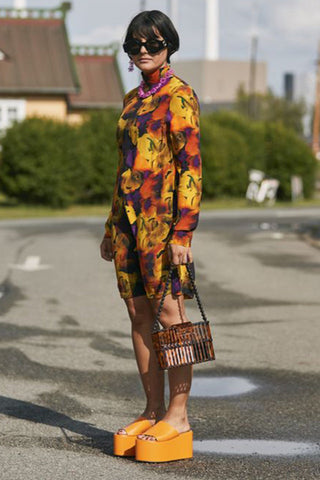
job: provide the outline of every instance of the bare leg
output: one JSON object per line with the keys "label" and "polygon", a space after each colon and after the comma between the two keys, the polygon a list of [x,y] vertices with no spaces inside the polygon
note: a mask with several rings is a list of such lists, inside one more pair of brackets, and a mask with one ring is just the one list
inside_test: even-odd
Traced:
{"label": "bare leg", "polygon": [[[132,329],[132,338],[134,350],[139,371],[147,399],[146,407],[142,415],[150,420],[154,423],[162,418],[165,413],[164,390],[164,372],[159,369],[156,356],[152,345],[151,334],[151,330],[154,319],[153,312],[149,301],[145,295],[141,296],[125,299],[126,304],[131,321]],[[117,432],[126,434],[123,428]]]}
{"label": "bare leg", "polygon": [[[171,425],[181,433],[190,429],[187,414],[187,403],[191,386],[192,378],[192,366],[184,366],[175,368],[168,369],[168,373],[170,392],[170,402],[167,412],[162,419]],[[160,320],[163,326],[167,327],[173,324],[189,320],[186,316],[184,301],[183,295],[173,299],[171,294],[166,296],[161,314]],[[160,299],[149,299],[155,313],[159,304]],[[154,437],[142,434],[137,437],[149,440],[155,440]]]}

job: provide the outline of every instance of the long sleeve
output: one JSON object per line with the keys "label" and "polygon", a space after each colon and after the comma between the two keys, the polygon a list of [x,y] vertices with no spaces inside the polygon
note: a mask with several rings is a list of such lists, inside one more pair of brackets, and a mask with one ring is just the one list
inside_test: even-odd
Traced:
{"label": "long sleeve", "polygon": [[113,194],[112,203],[112,207],[105,223],[105,233],[104,237],[111,238],[112,234],[111,232],[112,224],[113,211],[115,203],[116,203],[116,198],[118,186],[120,171],[120,165],[118,164],[116,176],[116,179]]}
{"label": "long sleeve", "polygon": [[[121,152],[119,147],[119,143],[118,132],[117,130],[118,152],[119,158],[118,163],[115,183],[112,200],[112,207],[110,212],[105,223],[105,237],[110,238],[111,238],[112,234],[111,232],[112,226],[112,221],[114,210],[114,208],[117,202],[117,193],[119,181],[120,173]],[[125,106],[128,97],[129,98],[130,97],[130,93],[126,94],[123,100],[123,110]],[[120,122],[121,120],[121,116],[119,121]],[[119,122],[118,124],[118,129],[119,127]]]}
{"label": "long sleeve", "polygon": [[111,238],[112,234],[111,236],[112,219],[112,211],[110,211],[109,215],[105,223],[105,235],[103,235],[107,238]]}
{"label": "long sleeve", "polygon": [[169,113],[170,135],[178,179],[177,187],[177,216],[174,224],[173,233],[169,243],[177,244],[185,246],[190,246],[192,238],[193,232],[197,226],[198,222],[202,189],[202,168],[200,150],[199,109],[199,105],[197,97],[191,87],[187,85],[182,85],[174,91],[170,102]]}

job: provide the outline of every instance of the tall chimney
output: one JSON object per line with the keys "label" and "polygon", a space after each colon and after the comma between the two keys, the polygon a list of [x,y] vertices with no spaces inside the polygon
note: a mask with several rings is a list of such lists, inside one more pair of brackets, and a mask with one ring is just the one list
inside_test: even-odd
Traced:
{"label": "tall chimney", "polygon": [[14,0],[14,8],[17,9],[23,9],[27,8],[26,1],[27,0]]}
{"label": "tall chimney", "polygon": [[175,27],[178,28],[177,24],[178,18],[178,0],[169,0],[169,11],[168,13]]}
{"label": "tall chimney", "polygon": [[[179,12],[178,5],[178,0],[168,0],[168,15],[170,18],[176,29],[179,31],[178,16],[178,10]],[[177,60],[179,56],[179,52],[176,52],[175,55],[175,60]]]}
{"label": "tall chimney", "polygon": [[219,56],[219,9],[218,0],[205,0],[205,60],[217,60]]}
{"label": "tall chimney", "polygon": [[178,0],[169,0],[169,16],[174,24],[178,19]]}

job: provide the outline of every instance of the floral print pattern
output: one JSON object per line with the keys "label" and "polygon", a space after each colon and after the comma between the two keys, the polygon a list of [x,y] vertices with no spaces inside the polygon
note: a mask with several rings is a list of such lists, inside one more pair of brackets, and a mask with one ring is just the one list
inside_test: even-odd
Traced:
{"label": "floral print pattern", "polygon": [[[163,258],[168,242],[190,247],[193,232],[197,226],[199,214],[202,186],[202,175],[199,139],[199,106],[197,97],[193,89],[175,75],[155,94],[146,98],[139,98],[137,87],[125,96],[123,110],[118,123],[117,138],[119,153],[119,161],[111,211],[105,225],[105,236],[113,238],[113,244],[117,244],[117,253],[120,248],[115,238],[116,226],[121,223],[123,215],[127,217],[140,261],[141,272],[145,285],[153,285],[147,294],[151,296],[161,293],[160,284],[163,280],[163,272],[167,271],[168,261]],[[181,282],[187,284],[187,276],[186,267],[179,265]],[[177,285],[176,294],[182,294],[181,285]],[[159,73],[162,77],[169,67],[164,67]],[[121,269],[121,263],[114,262],[117,270]],[[129,294],[122,288],[119,292],[124,296]],[[120,259],[123,254],[118,253]]]}

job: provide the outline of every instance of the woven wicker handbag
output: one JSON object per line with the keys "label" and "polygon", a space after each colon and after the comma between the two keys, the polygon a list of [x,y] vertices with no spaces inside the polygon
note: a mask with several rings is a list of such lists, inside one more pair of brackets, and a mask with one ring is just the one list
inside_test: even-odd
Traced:
{"label": "woven wicker handbag", "polygon": [[186,264],[187,269],[203,320],[197,323],[189,322],[182,322],[171,326],[167,328],[162,329],[159,321],[165,297],[171,277],[174,265],[171,263],[164,290],[153,326],[152,337],[153,346],[157,355],[158,361],[161,369],[165,369],[209,361],[215,359],[215,356],[209,322],[206,317],[191,270],[190,264]]}

